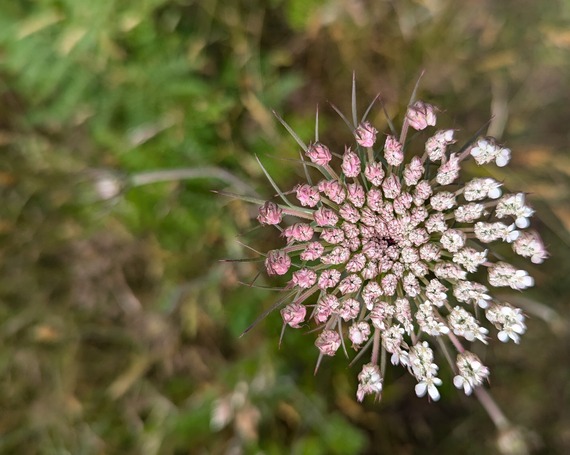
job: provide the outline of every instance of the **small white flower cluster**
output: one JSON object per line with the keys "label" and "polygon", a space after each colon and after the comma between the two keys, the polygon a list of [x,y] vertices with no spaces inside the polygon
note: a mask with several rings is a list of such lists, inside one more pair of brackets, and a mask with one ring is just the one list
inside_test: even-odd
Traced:
{"label": "small white flower cluster", "polygon": [[493,138],[485,138],[477,141],[474,147],[471,148],[471,153],[478,165],[486,164],[495,161],[496,166],[502,167],[506,166],[510,159],[511,153],[510,149],[498,146]]}
{"label": "small white flower cluster", "polygon": [[482,385],[483,381],[489,377],[489,369],[481,363],[480,359],[473,353],[466,351],[458,355],[456,363],[459,373],[453,380],[454,385],[459,389],[463,388],[466,395],[470,395],[475,387]]}
{"label": "small white flower cluster", "polygon": [[382,390],[383,381],[379,366],[373,363],[369,363],[364,365],[362,370],[358,376],[359,383],[357,393],[357,397],[359,401],[363,400],[365,395],[372,394],[379,394]]}
{"label": "small white flower cluster", "polygon": [[518,344],[520,340],[520,336],[526,331],[525,319],[521,309],[513,307],[507,304],[495,304],[486,311],[486,318],[499,329],[498,338],[501,342],[506,342],[511,339]]}
{"label": "small white flower cluster", "polygon": [[[425,338],[448,339],[458,352],[454,384],[469,394],[488,377],[489,371],[476,356],[465,349],[463,343],[488,342],[490,333],[481,314],[498,330],[498,340],[519,342],[526,328],[522,311],[494,298],[489,287],[509,287],[519,292],[535,284],[528,272],[503,261],[503,255],[495,252],[495,242],[505,242],[518,255],[538,264],[546,260],[547,252],[538,234],[527,230],[534,211],[526,203],[524,193],[503,193],[502,184],[490,177],[476,177],[464,183],[459,181],[462,162],[471,156],[478,165],[492,163],[503,167],[509,162],[511,152],[491,138],[478,139],[472,146],[454,149],[454,130],[433,131],[419,153],[405,162],[407,151],[406,133],[409,127],[420,131],[436,124],[436,108],[419,100],[408,108],[401,136],[391,135],[378,147],[376,129],[364,120],[359,125],[350,125],[357,145],[345,147],[338,167],[330,165],[337,155],[321,142],[306,145],[295,135],[311,165],[321,174],[321,181],[300,183],[289,193],[283,193],[273,184],[281,199],[280,203],[266,201],[259,209],[258,221],[264,226],[277,226],[286,242],[285,246],[266,255],[265,264],[268,275],[287,275],[292,268],[291,277],[284,290],[290,301],[281,311],[284,327],[301,328],[312,320],[319,332],[315,344],[321,356],[334,356],[348,337],[352,349],[362,354],[371,350],[371,356],[359,375],[358,400],[369,394],[379,395],[383,388],[384,365],[380,366],[379,355],[391,354],[391,364],[404,366],[417,379],[416,394],[438,400],[440,380],[433,352]],[[486,270],[484,282],[474,281],[481,270]],[[288,196],[294,193],[298,203],[294,204]],[[314,295],[316,303],[306,303]]]}
{"label": "small white flower cluster", "polygon": [[415,387],[415,391],[418,397],[423,397],[427,393],[433,401],[438,401],[441,395],[436,387],[442,385],[442,380],[437,377],[438,365],[434,363],[434,357],[433,352],[426,341],[415,345],[410,349],[409,358],[409,369],[418,382]]}

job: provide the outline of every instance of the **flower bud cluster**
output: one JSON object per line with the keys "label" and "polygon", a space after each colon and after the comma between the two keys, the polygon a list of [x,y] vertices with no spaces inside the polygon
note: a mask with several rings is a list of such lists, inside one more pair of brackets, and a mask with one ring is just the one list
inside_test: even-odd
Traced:
{"label": "flower bud cluster", "polygon": [[[507,243],[514,253],[538,265],[547,258],[547,252],[537,232],[528,230],[534,210],[527,205],[524,193],[503,193],[502,184],[490,177],[479,177],[461,182],[461,165],[470,157],[479,165],[506,166],[512,152],[491,138],[480,138],[469,144],[456,148],[455,130],[430,130],[437,122],[437,108],[418,100],[408,108],[400,136],[387,135],[385,141],[377,141],[377,131],[367,120],[352,127],[355,143],[334,152],[321,142],[315,142],[305,147],[306,158],[320,174],[319,178],[300,183],[289,193],[280,193],[281,200],[264,202],[260,207],[257,219],[262,226],[277,226],[287,245],[267,253],[265,261],[266,274],[288,276],[285,290],[292,300],[280,310],[284,325],[296,329],[314,324],[319,332],[315,344],[321,356],[335,356],[341,345],[363,354],[371,350],[370,360],[358,375],[358,401],[370,394],[379,395],[383,389],[384,368],[379,361],[379,352],[390,353],[392,364],[404,366],[416,380],[415,392],[420,397],[427,395],[434,401],[439,399],[438,387],[442,384],[434,354],[426,339],[437,336],[458,350],[453,383],[468,395],[489,376],[489,371],[474,354],[463,348],[463,343],[487,342],[493,335],[503,342],[511,340],[518,344],[526,328],[522,310],[496,300],[489,288],[506,287],[519,291],[535,285],[528,272],[504,261],[503,254],[495,254],[497,244]],[[423,132],[418,137],[427,137],[422,145],[405,142],[408,128]]]}

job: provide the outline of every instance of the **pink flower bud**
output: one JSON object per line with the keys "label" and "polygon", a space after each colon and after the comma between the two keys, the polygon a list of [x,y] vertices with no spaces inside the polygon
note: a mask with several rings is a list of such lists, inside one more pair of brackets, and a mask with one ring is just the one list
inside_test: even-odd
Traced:
{"label": "pink flower bud", "polygon": [[322,207],[314,212],[314,219],[317,225],[321,227],[330,226],[334,226],[338,221],[338,217],[335,212],[331,209],[324,207]]}
{"label": "pink flower bud", "polygon": [[322,255],[324,250],[324,246],[319,242],[310,242],[307,246],[303,252],[300,255],[301,260],[306,261],[312,261],[318,259]]}
{"label": "pink flower bud", "polygon": [[326,322],[331,315],[337,309],[339,305],[339,301],[337,297],[329,294],[325,294],[318,302],[314,316],[316,322],[320,324]]}
{"label": "pink flower bud", "polygon": [[352,341],[353,345],[358,346],[368,340],[371,333],[370,325],[367,322],[361,321],[362,322],[356,323],[349,327],[349,331],[348,338]]}
{"label": "pink flower bud", "polygon": [[287,238],[288,242],[292,240],[302,242],[311,240],[314,233],[314,229],[308,224],[302,223],[297,223],[288,227],[283,231],[282,235]]}
{"label": "pink flower bud", "polygon": [[435,126],[436,122],[436,118],[435,107],[429,104],[425,103],[421,101],[416,101],[413,105],[409,107],[407,111],[406,118],[410,126],[415,129],[419,131],[424,129],[428,126]]}
{"label": "pink flower bud", "polygon": [[318,187],[319,191],[323,193],[334,202],[338,204],[342,203],[345,199],[346,195],[346,192],[343,186],[339,181],[335,180],[323,180],[318,183]]}
{"label": "pink flower bud", "polygon": [[368,122],[364,122],[359,125],[356,129],[354,133],[355,134],[356,142],[360,145],[364,147],[372,147],[376,140],[377,130]]}
{"label": "pink flower bud", "polygon": [[394,173],[392,175],[385,179],[382,185],[382,188],[384,192],[385,197],[389,199],[393,199],[399,195],[401,191],[401,184],[398,178]]}
{"label": "pink flower bud", "polygon": [[306,314],[306,308],[304,305],[297,303],[291,303],[281,310],[281,315],[284,322],[286,324],[293,328],[299,328],[299,324],[303,322],[305,318]]}
{"label": "pink flower bud", "polygon": [[268,252],[265,262],[265,264],[268,275],[282,275],[286,274],[289,269],[291,265],[291,260],[287,254],[282,250],[272,250]]}
{"label": "pink flower bud", "polygon": [[332,157],[331,153],[327,146],[318,142],[310,144],[306,153],[306,154],[312,162],[318,165],[325,166],[331,161]]}
{"label": "pink flower bud", "polygon": [[357,400],[361,403],[366,395],[375,393],[378,394],[382,391],[382,378],[380,368],[374,364],[370,363],[363,366],[361,373],[358,376],[359,383],[357,393]]}
{"label": "pink flower bud", "polygon": [[300,202],[302,206],[315,207],[320,200],[320,196],[317,189],[307,184],[304,184],[295,186],[296,196]]}
{"label": "pink flower bud", "polygon": [[363,206],[365,202],[365,195],[364,188],[360,184],[356,183],[352,183],[347,185],[347,189],[348,197],[349,201],[353,203],[355,207],[359,208]]}
{"label": "pink flower bud", "polygon": [[291,280],[293,284],[301,288],[307,289],[311,287],[316,283],[317,279],[317,274],[313,270],[304,268],[297,271],[293,273],[292,280]]}
{"label": "pink flower bud", "polygon": [[272,202],[268,201],[263,204],[259,209],[259,214],[257,218],[259,222],[263,225],[275,225],[279,224],[282,220],[282,209],[276,204]]}
{"label": "pink flower bud", "polygon": [[324,329],[318,337],[315,343],[316,346],[323,355],[334,356],[336,352],[340,346],[341,342],[340,335],[336,331]]}
{"label": "pink flower bud", "polygon": [[417,184],[423,175],[425,171],[424,166],[419,157],[415,155],[405,167],[404,172],[404,179],[407,186],[412,186]]}
{"label": "pink flower bud", "polygon": [[365,171],[365,175],[368,181],[369,181],[375,186],[380,186],[385,174],[383,169],[381,163],[375,162],[371,162],[366,165]]}
{"label": "pink flower bud", "polygon": [[346,277],[340,282],[339,287],[340,292],[344,295],[357,292],[361,288],[362,280],[359,276],[355,274],[351,274]]}
{"label": "pink flower bud", "polygon": [[334,269],[328,269],[323,271],[318,279],[318,284],[319,288],[323,290],[328,288],[332,288],[336,286],[340,279],[341,274],[338,270]]}
{"label": "pink flower bud", "polygon": [[386,160],[389,164],[393,166],[397,166],[401,164],[404,158],[403,151],[403,147],[394,136],[388,135],[385,142],[384,153]]}
{"label": "pink flower bud", "polygon": [[352,178],[356,177],[360,174],[361,168],[361,163],[359,157],[353,152],[348,148],[347,148],[343,157],[343,161],[341,166],[344,173],[346,177]]}
{"label": "pink flower bud", "polygon": [[358,222],[360,218],[360,214],[358,210],[349,202],[348,202],[340,206],[339,213],[343,219],[352,223]]}
{"label": "pink flower bud", "polygon": [[339,314],[344,321],[347,321],[356,318],[360,312],[360,303],[356,299],[352,298],[345,298],[340,302],[340,306],[338,310]]}

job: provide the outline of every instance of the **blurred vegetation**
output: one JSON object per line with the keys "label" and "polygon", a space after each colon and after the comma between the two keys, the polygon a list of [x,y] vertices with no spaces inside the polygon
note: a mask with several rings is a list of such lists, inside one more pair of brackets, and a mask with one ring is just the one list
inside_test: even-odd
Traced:
{"label": "blurred vegetation", "polygon": [[[524,429],[530,449],[543,454],[570,452],[570,337],[568,327],[570,200],[569,158],[570,2],[468,1],[237,0],[233,2],[186,0],[25,0],[0,3],[0,258],[0,454],[215,454],[492,453],[497,450],[495,429],[475,399],[467,399],[447,384],[437,405],[414,397],[411,380],[395,370],[390,373],[382,403],[355,403],[355,369],[347,370],[345,359],[330,360],[312,377],[316,353],[305,333],[287,333],[279,350],[280,317],[275,313],[242,339],[238,336],[275,298],[275,294],[238,285],[256,276],[257,263],[220,263],[220,258],[248,256],[237,235],[251,229],[252,207],[215,196],[211,189],[271,195],[254,157],[258,155],[284,188],[300,180],[300,172],[275,157],[296,158],[296,145],[274,120],[270,110],[279,111],[301,136],[310,138],[315,104],[329,101],[347,109],[351,74],[356,71],[362,105],[380,92],[391,116],[399,116],[421,69],[426,71],[421,87],[422,97],[443,108],[442,122],[472,133],[491,117],[490,133],[503,138],[514,151],[513,166],[496,177],[528,192],[542,222],[537,225],[553,256],[545,265],[530,270],[538,282],[533,292],[508,296],[530,315],[529,329],[520,346],[494,344],[484,355],[492,370],[491,391],[508,416]],[[347,137],[331,110],[321,108],[321,135],[331,144]],[[277,238],[255,230],[256,245],[275,245]],[[381,128],[386,122],[379,109],[371,119]]]}

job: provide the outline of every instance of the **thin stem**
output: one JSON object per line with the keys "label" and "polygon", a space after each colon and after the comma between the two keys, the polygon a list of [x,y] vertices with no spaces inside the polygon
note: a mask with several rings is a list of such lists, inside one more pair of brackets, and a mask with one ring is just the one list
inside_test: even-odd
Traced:
{"label": "thin stem", "polygon": [[374,334],[373,349],[371,359],[371,363],[376,364],[378,364],[378,360],[380,341],[380,331],[377,327]]}
{"label": "thin stem", "polygon": [[202,167],[175,169],[169,169],[152,171],[137,173],[130,177],[130,182],[132,186],[140,186],[154,183],[171,181],[197,179],[215,179],[223,181],[233,186],[238,190],[245,193],[256,194],[252,187],[225,169],[211,166]]}
{"label": "thin stem", "polygon": [[491,419],[499,431],[503,431],[511,425],[509,421],[503,413],[492,397],[487,390],[481,387],[475,387],[474,392],[476,396],[481,404],[485,409],[489,415]]}
{"label": "thin stem", "polygon": [[461,343],[457,338],[452,332],[449,332],[447,335],[450,340],[457,350],[458,352],[463,353],[465,352],[465,350]]}

